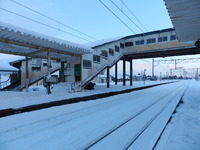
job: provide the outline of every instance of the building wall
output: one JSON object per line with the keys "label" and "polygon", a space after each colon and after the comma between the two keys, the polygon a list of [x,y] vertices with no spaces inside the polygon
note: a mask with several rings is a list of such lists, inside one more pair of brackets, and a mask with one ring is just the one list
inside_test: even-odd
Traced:
{"label": "building wall", "polygon": [[[33,59],[29,59],[28,62],[29,78],[28,76],[29,80],[29,81],[37,77],[42,75],[47,72],[47,60],[45,59],[35,58],[31,58]],[[21,71],[21,84],[25,85],[23,84],[25,84],[26,74],[25,67],[26,69],[26,61],[24,60],[23,59],[22,64],[20,69]],[[60,63],[54,60],[51,60],[51,63],[52,69],[60,66]],[[34,70],[33,68],[34,66],[38,66],[38,70]],[[38,82],[38,84],[42,84],[42,82]],[[40,69],[39,70],[39,65],[42,68]]]}
{"label": "building wall", "polygon": [[[126,39],[125,42],[133,42],[133,46],[126,47],[128,52],[140,52],[148,50],[165,49],[172,48],[183,47],[195,45],[192,43],[187,43],[179,42],[176,35],[175,31],[169,31],[167,32],[159,33],[148,35],[136,37]],[[147,40],[152,38],[155,38],[155,43],[149,43],[147,46]],[[167,41],[165,41],[159,42],[158,39],[160,37],[167,37]],[[138,40],[144,40],[144,44],[138,45],[136,45],[136,41],[140,41]],[[175,40],[171,40],[170,37],[171,35],[175,35],[176,37],[176,39]]]}
{"label": "building wall", "polygon": [[[103,67],[103,66],[108,65],[109,65],[117,59],[118,59],[121,54],[127,52],[125,48],[120,48],[120,43],[124,43],[124,41],[122,40],[118,40],[120,41],[117,41],[103,45],[93,48],[94,49],[93,53],[86,54],[82,56],[82,80],[84,80],[91,76],[93,72],[97,71]],[[83,62],[84,60],[88,60],[91,61],[91,68],[85,68]],[[100,56],[100,62],[97,62],[93,60],[93,55]],[[102,51],[106,51],[107,53],[107,58],[103,56],[102,55]],[[115,50],[113,55],[109,54],[109,49]],[[118,53],[115,49],[115,46],[117,46],[119,47],[119,51]]]}
{"label": "building wall", "polygon": [[68,58],[64,60],[65,62],[64,77],[65,75],[65,82],[74,82],[75,80],[75,64],[80,64],[81,62],[81,58],[77,57],[72,57]]}

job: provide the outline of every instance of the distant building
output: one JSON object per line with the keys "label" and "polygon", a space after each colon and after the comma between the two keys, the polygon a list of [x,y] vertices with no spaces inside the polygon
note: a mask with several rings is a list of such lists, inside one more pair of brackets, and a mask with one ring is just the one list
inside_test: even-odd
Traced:
{"label": "distant building", "polygon": [[[44,75],[45,77],[47,70],[47,61],[46,59],[36,58],[29,58],[28,61],[28,71],[29,69],[28,75],[29,81],[30,81],[37,78],[41,76],[41,78],[37,83],[38,85],[42,84],[42,80]],[[26,70],[25,72],[26,64],[25,59],[20,59],[22,60],[17,60],[9,63],[13,64],[11,65],[17,67],[19,70],[19,74],[21,75],[19,75],[21,79],[21,85],[24,85],[25,83],[25,78],[26,80],[25,74]],[[52,70],[58,68],[56,69],[60,69],[60,62],[59,62],[55,60],[51,60],[51,68]]]}

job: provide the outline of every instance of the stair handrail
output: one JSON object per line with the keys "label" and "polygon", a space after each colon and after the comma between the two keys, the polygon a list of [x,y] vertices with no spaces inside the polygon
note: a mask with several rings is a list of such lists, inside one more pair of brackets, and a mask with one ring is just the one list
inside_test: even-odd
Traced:
{"label": "stair handrail", "polygon": [[[11,77],[10,77],[5,81],[0,82],[0,89],[2,89],[7,86],[8,82],[11,80]],[[6,86],[4,86],[5,84]]]}
{"label": "stair handrail", "polygon": [[[47,76],[48,73],[45,73],[41,75],[29,81],[31,82],[28,84],[31,84],[40,79],[46,76]],[[61,69],[59,68],[61,67],[56,67],[50,71],[51,73],[56,71],[57,70]]]}
{"label": "stair handrail", "polygon": [[[29,85],[28,83],[29,86],[33,84],[44,77],[47,76],[47,73],[43,73],[43,74],[29,81]],[[60,69],[60,67],[56,67],[52,69],[51,70],[50,72],[52,73]],[[20,88],[21,91],[24,87],[25,89],[25,85],[21,85]]]}
{"label": "stair handrail", "polygon": [[83,89],[85,85],[86,86],[85,84],[89,81],[93,79],[95,77],[105,69],[108,67],[110,68],[111,67],[117,62],[125,55],[123,54],[119,55],[111,64],[106,64],[98,69],[86,79],[82,81],[82,85]]}
{"label": "stair handrail", "polygon": [[117,57],[111,64],[106,64],[101,67],[91,74],[88,78],[84,80],[79,82],[75,81],[72,83],[71,84],[71,92],[81,91],[87,84],[99,74],[105,69],[108,67],[110,68],[111,67],[117,62],[125,55],[123,53]]}

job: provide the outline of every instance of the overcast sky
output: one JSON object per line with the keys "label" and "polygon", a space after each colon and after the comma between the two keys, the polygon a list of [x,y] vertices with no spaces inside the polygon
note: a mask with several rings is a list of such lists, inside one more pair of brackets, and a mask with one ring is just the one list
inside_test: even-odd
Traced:
{"label": "overcast sky", "polygon": [[[92,41],[124,36],[131,35],[135,33],[137,34],[142,32],[138,27],[131,22],[116,8],[110,0],[102,0],[102,2],[118,16],[127,26],[131,28],[131,30],[129,29],[122,23],[98,0],[0,0],[0,21],[27,29],[32,31],[37,32],[48,35],[58,38],[77,43],[82,44]],[[143,28],[126,8],[123,4],[121,0],[113,0],[114,3],[125,13],[145,32],[150,31],[158,30],[173,27],[167,11],[163,0],[122,0],[126,5],[145,27],[146,29]],[[150,62],[140,61],[136,61],[134,66],[136,71],[138,72],[142,71],[144,67],[148,68],[147,71],[150,75],[151,65],[151,60],[146,60]],[[23,5],[32,9],[32,11],[22,6]],[[44,15],[50,17],[51,19],[47,19]],[[0,55],[0,58],[7,58],[4,56]],[[33,12],[33,11],[37,11],[38,13]],[[53,19],[57,21],[52,21]],[[43,15],[37,14],[39,13]],[[85,34],[81,34],[81,32]],[[68,32],[69,34],[65,33]]]}

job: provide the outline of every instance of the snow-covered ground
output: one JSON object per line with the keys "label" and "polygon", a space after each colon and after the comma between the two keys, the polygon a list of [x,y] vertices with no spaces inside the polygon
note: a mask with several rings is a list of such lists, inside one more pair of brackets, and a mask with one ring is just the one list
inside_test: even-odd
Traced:
{"label": "snow-covered ground", "polygon": [[194,81],[192,82],[191,82],[183,98],[184,103],[179,106],[177,110],[176,114],[174,114],[172,120],[168,126],[167,127],[156,149],[157,150],[199,150],[200,148],[200,82]]}
{"label": "snow-covered ground", "polygon": [[[130,117],[136,111],[148,105],[157,99],[159,99],[165,95],[172,94],[171,97],[176,97],[178,96],[171,93],[175,92],[181,85],[185,85],[178,91],[184,91],[185,87],[190,83],[183,98],[184,103],[179,106],[176,114],[174,114],[172,119],[162,136],[155,150],[199,150],[200,146],[200,91],[199,93],[200,86],[200,82],[192,80],[192,81],[183,81],[159,86],[151,88],[101,99],[94,101],[89,101],[66,105],[30,112],[18,114],[6,117],[0,118],[0,150],[41,150],[46,149],[50,150],[77,149],[82,149],[103,134],[124,120]],[[123,134],[124,138],[118,140],[120,136],[116,136],[115,142],[110,142],[111,146],[115,146],[119,150],[126,138],[126,134]],[[144,113],[144,118],[138,117],[140,124],[134,124],[135,128],[134,131],[139,128],[143,121],[141,120],[148,120],[152,111]],[[151,134],[144,133],[141,137],[146,138],[145,143],[151,141],[157,130],[152,130]],[[145,146],[143,140],[137,142],[141,147],[137,144],[129,148],[143,150],[141,146]],[[33,91],[28,93],[22,92],[23,97],[33,96],[36,92],[42,93],[45,91]],[[99,85],[95,88],[98,91],[104,92],[109,89]],[[125,88],[124,86],[117,85],[115,90],[121,90]],[[103,149],[101,144],[92,149]],[[85,94],[77,93],[83,96],[87,93],[93,92],[91,91],[85,91]],[[53,96],[44,94],[42,97],[51,97]],[[162,117],[159,118],[161,119],[158,123],[163,121]],[[130,135],[131,131],[125,131]],[[27,102],[25,98],[22,102]],[[20,92],[12,92],[16,94]],[[106,143],[108,147],[110,143]],[[128,85],[126,88],[130,88]],[[109,90],[114,90],[114,88]]]}
{"label": "snow-covered ground", "polygon": [[46,94],[46,90],[43,86],[39,87],[39,91],[33,91],[34,88],[29,88],[29,92],[22,92],[4,91],[0,92],[0,111],[1,109],[12,108],[17,108],[21,107],[35,104],[39,104],[52,101],[61,100],[76,97],[81,97],[91,95],[93,94],[104,93],[112,91],[119,91],[127,89],[133,88],[150,85],[162,83],[167,82],[171,82],[169,81],[146,81],[144,86],[144,84],[142,80],[141,82],[133,82],[133,86],[130,86],[129,82],[126,83],[127,86],[123,86],[122,83],[118,83],[118,85],[114,85],[114,83],[111,84],[110,88],[106,88],[106,84],[100,84],[96,85],[94,90],[86,90],[82,92],[74,93],[69,93],[70,85],[65,83],[63,83],[56,85],[55,86],[52,90],[52,94],[48,95]]}
{"label": "snow-covered ground", "polygon": [[[114,96],[93,101],[82,102],[74,104],[66,105],[30,112],[14,115],[2,118],[0,118],[0,149],[3,150],[41,150],[46,149],[50,150],[77,149],[81,149],[93,140],[123,120],[130,117],[133,112],[149,104],[154,100],[162,97],[168,93],[172,93],[179,88],[183,84],[183,91],[189,81],[184,81],[171,84],[164,85],[147,89]],[[200,94],[198,90],[200,89],[200,82],[192,81],[191,82],[183,98],[184,103],[179,108],[176,114],[175,113],[172,121],[164,133],[157,147],[158,150],[175,150],[179,149],[198,150],[200,145],[199,146],[200,133],[199,135],[200,127],[200,98],[199,100]],[[119,148],[123,141],[120,140],[113,144]],[[34,92],[30,92],[26,94],[36,93]],[[101,147],[96,147],[96,149],[101,149]],[[125,136],[123,140],[126,139],[126,134]]]}

